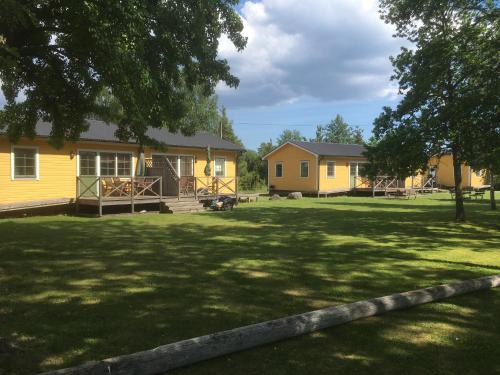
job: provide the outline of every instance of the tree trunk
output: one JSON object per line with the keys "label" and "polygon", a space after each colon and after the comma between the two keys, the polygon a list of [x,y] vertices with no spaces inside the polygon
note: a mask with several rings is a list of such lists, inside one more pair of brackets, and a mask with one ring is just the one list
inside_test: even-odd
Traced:
{"label": "tree trunk", "polygon": [[465,212],[463,196],[462,189],[461,159],[457,152],[453,152],[454,179],[455,183],[455,194],[456,216],[456,221],[465,221]]}
{"label": "tree trunk", "polygon": [[492,210],[496,210],[495,190],[494,177],[492,169],[493,169],[490,165],[490,169],[488,172],[489,176],[490,190],[490,206]]}

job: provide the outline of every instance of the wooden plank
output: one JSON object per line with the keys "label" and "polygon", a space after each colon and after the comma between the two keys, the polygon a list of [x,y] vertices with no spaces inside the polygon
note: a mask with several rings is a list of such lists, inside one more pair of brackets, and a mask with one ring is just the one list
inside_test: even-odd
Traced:
{"label": "wooden plank", "polygon": [[227,354],[301,335],[345,323],[362,318],[419,305],[466,293],[493,288],[500,285],[500,275],[494,275],[475,279],[421,289],[323,309],[247,326],[190,339],[166,345],[153,349],[103,360],[98,362],[91,362],[81,366],[48,372],[41,375],[151,375],[163,373],[169,370]]}
{"label": "wooden plank", "polygon": [[66,198],[62,198],[58,199],[54,199],[35,201],[24,202],[5,204],[0,204],[0,212],[4,212],[20,210],[26,210],[46,207],[55,206],[66,205],[72,203],[74,199]]}

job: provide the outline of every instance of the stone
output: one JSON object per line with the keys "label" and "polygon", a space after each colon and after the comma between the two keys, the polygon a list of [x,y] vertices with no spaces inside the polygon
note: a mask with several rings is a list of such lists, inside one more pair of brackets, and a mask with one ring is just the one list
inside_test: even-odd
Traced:
{"label": "stone", "polygon": [[302,193],[300,192],[293,192],[288,194],[288,199],[302,199]]}
{"label": "stone", "polygon": [[277,194],[272,195],[269,199],[270,200],[279,200],[282,198]]}

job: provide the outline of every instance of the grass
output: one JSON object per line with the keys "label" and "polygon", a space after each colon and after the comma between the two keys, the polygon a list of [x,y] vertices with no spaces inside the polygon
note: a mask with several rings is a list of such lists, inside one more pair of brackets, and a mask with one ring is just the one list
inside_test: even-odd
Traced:
{"label": "grass", "polygon": [[[268,201],[241,205],[232,212],[171,215],[110,216],[101,219],[58,216],[0,220],[0,338],[0,374],[22,375],[75,365],[88,361],[129,353],[188,338],[328,306],[459,280],[500,273],[500,213],[489,210],[487,201],[467,203],[468,223],[457,224],[452,221],[454,208],[449,195],[436,195],[409,201],[366,198],[341,198]],[[408,310],[363,320],[302,337],[224,357],[174,371],[177,375],[234,373],[255,374],[323,374],[339,371],[346,373],[481,374],[500,372],[500,318],[500,289],[458,297]]]}

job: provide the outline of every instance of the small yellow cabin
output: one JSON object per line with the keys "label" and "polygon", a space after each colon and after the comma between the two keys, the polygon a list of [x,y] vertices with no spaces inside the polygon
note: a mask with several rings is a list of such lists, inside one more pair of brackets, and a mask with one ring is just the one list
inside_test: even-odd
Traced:
{"label": "small yellow cabin", "polygon": [[363,154],[365,148],[361,145],[303,142],[295,141],[288,142],[277,148],[263,158],[268,164],[268,183],[270,192],[284,192],[298,191],[308,194],[329,194],[347,192],[356,188],[365,188],[366,182],[362,177],[362,165],[367,162]]}
{"label": "small yellow cabin", "polygon": [[[294,191],[299,191],[306,194],[323,195],[339,193],[347,193],[355,190],[360,191],[386,190],[388,186],[392,188],[415,189],[433,189],[437,187],[449,188],[454,186],[453,164],[451,155],[430,158],[429,169],[420,175],[406,178],[403,182],[381,176],[377,181],[371,181],[363,176],[363,164],[367,163],[367,159],[364,157],[365,147],[361,145],[326,143],[319,143],[296,141],[290,141],[277,148],[264,157],[268,165],[268,181],[270,193],[286,193]],[[462,170],[463,181],[462,186],[476,188],[485,184],[484,177],[484,171],[474,171],[469,166],[463,165]]]}
{"label": "small yellow cabin", "polygon": [[[165,146],[164,150],[149,147],[141,148],[134,141],[122,142],[115,136],[116,125],[89,119],[90,128],[81,135],[79,142],[68,142],[60,149],[55,149],[48,142],[52,124],[41,122],[37,124],[37,138],[24,140],[12,145],[5,134],[0,134],[0,211],[5,211],[56,204],[78,203],[102,206],[108,204],[136,204],[158,202],[170,198],[200,199],[221,194],[237,195],[237,155],[244,150],[239,146],[208,133],[200,133],[191,137],[170,133],[166,130],[150,129],[148,135]],[[208,156],[210,160],[210,168],[206,169]]]}

